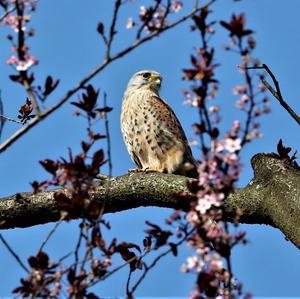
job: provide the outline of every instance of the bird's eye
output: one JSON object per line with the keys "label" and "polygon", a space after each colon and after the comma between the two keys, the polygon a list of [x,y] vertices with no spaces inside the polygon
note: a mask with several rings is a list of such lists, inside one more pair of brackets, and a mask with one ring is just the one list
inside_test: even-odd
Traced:
{"label": "bird's eye", "polygon": [[143,73],[142,77],[143,75],[143,78],[147,79],[150,78],[151,74],[148,72],[144,73]]}

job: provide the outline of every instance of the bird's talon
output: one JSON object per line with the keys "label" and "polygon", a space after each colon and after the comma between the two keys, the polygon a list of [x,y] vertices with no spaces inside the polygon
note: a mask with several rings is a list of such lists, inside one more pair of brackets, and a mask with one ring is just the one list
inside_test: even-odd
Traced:
{"label": "bird's talon", "polygon": [[142,171],[143,170],[136,168],[132,168],[134,169],[128,169],[128,173],[137,173]]}
{"label": "bird's talon", "polygon": [[150,172],[163,173],[163,171],[158,169],[147,167],[149,168],[145,168],[144,171],[145,172],[147,173]]}

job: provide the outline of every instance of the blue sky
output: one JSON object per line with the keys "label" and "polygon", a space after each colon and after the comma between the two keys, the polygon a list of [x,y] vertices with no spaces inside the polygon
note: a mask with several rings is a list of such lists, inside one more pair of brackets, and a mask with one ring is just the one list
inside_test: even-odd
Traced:
{"label": "blue sky", "polygon": [[[48,74],[62,81],[48,101],[47,107],[56,101],[84,75],[90,72],[103,58],[102,40],[95,30],[99,21],[107,22],[111,16],[111,1],[91,1],[67,0],[53,1],[40,0],[31,24],[36,30],[36,36],[30,42],[31,49],[41,62],[34,69],[41,83]],[[182,89],[187,86],[181,79],[183,68],[189,67],[189,58],[199,38],[189,32],[189,21],[179,27],[144,45],[120,60],[115,62],[91,81],[94,85],[107,92],[109,104],[115,109],[109,114],[112,140],[113,175],[122,175],[133,166],[122,140],[119,125],[119,118],[122,95],[130,76],[140,69],[153,69],[159,71],[164,78],[161,94],[175,110],[188,136],[192,138],[191,124],[198,119],[195,111],[183,105]],[[299,98],[300,34],[299,1],[246,0],[235,3],[230,0],[221,0],[213,6],[213,19],[229,21],[232,12],[246,12],[248,26],[256,31],[257,48],[255,54],[274,71],[281,85],[283,96],[299,114]],[[73,108],[69,103],[34,128],[0,156],[0,197],[31,189],[28,182],[48,178],[37,161],[47,158],[53,159],[66,155],[69,146],[78,152],[80,141],[85,137],[85,124],[83,120],[72,116]],[[233,253],[233,268],[236,275],[244,284],[244,289],[258,296],[300,296],[299,273],[300,258],[299,251],[285,239],[280,231],[261,225],[244,225],[240,227],[248,232],[249,246],[236,248]],[[263,137],[247,146],[242,155],[244,169],[239,186],[247,184],[252,176],[250,159],[255,153],[275,151],[279,138],[299,152],[299,128],[273,98],[271,102],[272,113],[261,119]],[[179,273],[180,266],[190,252],[184,245],[178,258],[168,257],[149,276],[137,292],[137,296],[186,296],[193,285],[194,275]],[[222,66],[215,73],[222,85],[216,101],[222,108],[221,114],[223,118],[222,130],[228,129],[232,121],[242,116],[234,107],[236,98],[232,94],[232,88],[243,80],[236,67],[239,61],[234,54],[225,53],[222,47],[228,40],[224,30],[217,26],[217,34],[213,40],[217,53],[216,57]],[[141,243],[145,228],[144,221],[148,219],[161,224],[172,211],[155,208],[141,208],[107,216],[107,220],[111,221],[112,230],[106,234],[109,239],[116,234],[119,240]],[[24,91],[8,79],[11,69],[5,62],[11,54],[6,38],[7,30],[1,26],[0,37],[0,87],[6,115],[14,117],[25,96]],[[25,258],[36,253],[41,242],[54,224],[4,231],[3,235],[20,256]],[[24,273],[0,243],[0,296],[8,296]],[[72,250],[77,239],[77,221],[69,224],[63,224],[46,248],[53,260]],[[117,27],[120,33],[113,48],[113,52],[128,44],[133,34],[125,29],[127,17],[136,15],[139,6],[151,2],[137,0],[135,4],[128,4],[120,17]],[[124,296],[127,268],[98,287],[102,296]],[[2,141],[18,129],[18,125],[7,122]]]}

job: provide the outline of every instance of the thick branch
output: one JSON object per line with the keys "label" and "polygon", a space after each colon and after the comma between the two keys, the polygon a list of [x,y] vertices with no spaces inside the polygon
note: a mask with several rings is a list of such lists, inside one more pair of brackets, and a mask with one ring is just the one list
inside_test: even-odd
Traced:
{"label": "thick branch", "polygon": [[[244,188],[238,189],[225,199],[226,215],[228,221],[233,220],[237,208],[241,209],[243,213],[240,219],[240,223],[261,224],[267,224],[278,228],[300,249],[300,170],[285,164],[271,155],[265,154],[258,154],[252,158],[252,164],[254,171],[254,179]],[[185,177],[173,175],[150,173],[136,173],[109,179],[97,184],[96,188],[92,195],[93,200],[101,202],[106,198],[104,213],[118,212],[143,206],[150,206],[174,208],[179,208],[179,203],[173,194],[183,191],[187,191],[186,183],[191,179]],[[16,194],[0,200],[0,219],[1,229],[20,227],[26,227],[60,220],[60,210],[53,198],[54,191],[46,191],[34,195],[30,193],[21,193],[22,199],[16,200]],[[110,188],[109,193],[106,188]]]}

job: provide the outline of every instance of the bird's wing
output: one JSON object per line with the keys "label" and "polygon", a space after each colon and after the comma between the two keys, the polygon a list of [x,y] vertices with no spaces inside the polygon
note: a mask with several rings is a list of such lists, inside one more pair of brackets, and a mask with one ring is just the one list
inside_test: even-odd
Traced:
{"label": "bird's wing", "polygon": [[182,144],[184,148],[183,148],[188,159],[191,158],[192,161],[193,159],[191,150],[189,146],[188,141],[181,125],[179,121],[171,107],[161,98],[156,95],[152,97],[152,103],[160,121],[162,131],[163,130],[164,130],[164,134],[169,134],[170,138],[174,138]]}

